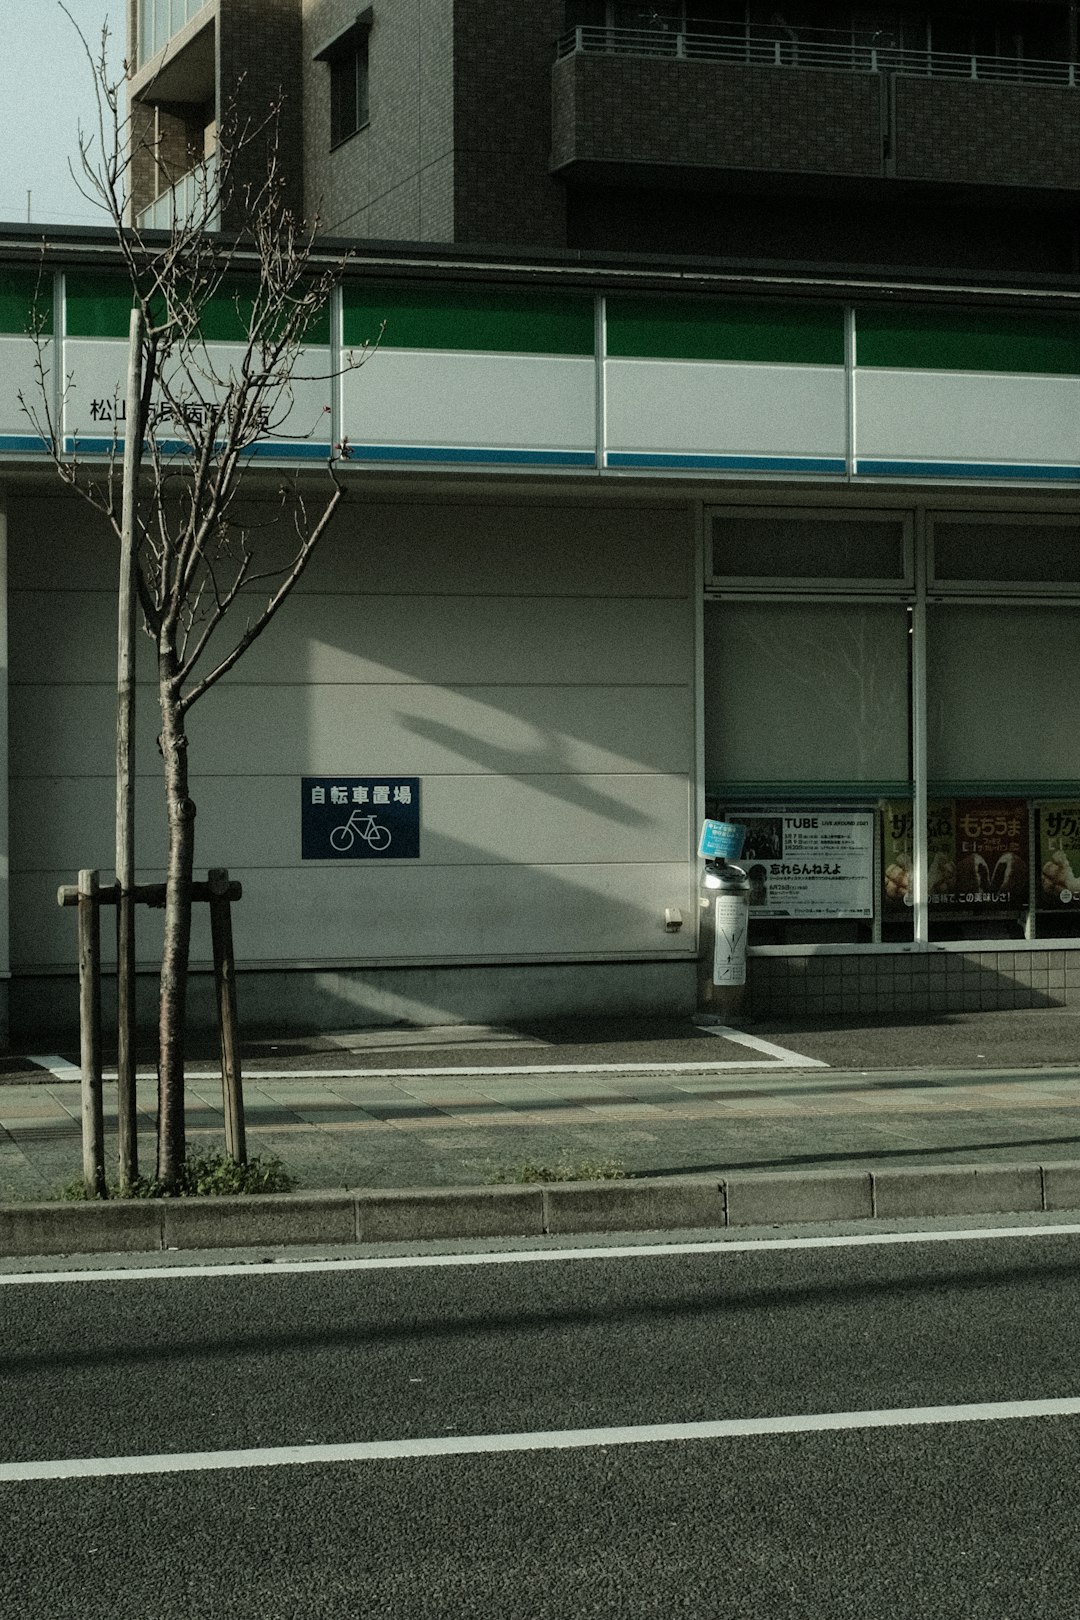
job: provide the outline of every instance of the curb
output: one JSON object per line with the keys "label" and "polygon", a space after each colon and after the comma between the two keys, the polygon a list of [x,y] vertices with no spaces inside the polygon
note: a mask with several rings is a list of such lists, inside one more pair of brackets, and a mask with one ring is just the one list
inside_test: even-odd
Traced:
{"label": "curb", "polygon": [[438,1240],[557,1236],[570,1234],[783,1225],[812,1222],[1060,1211],[1080,1208],[1080,1161],[799,1173],[738,1171],[722,1178],[636,1178],[632,1180],[442,1189],[373,1189],[137,1202],[15,1204],[0,1206],[0,1257],[326,1244],[337,1245]]}

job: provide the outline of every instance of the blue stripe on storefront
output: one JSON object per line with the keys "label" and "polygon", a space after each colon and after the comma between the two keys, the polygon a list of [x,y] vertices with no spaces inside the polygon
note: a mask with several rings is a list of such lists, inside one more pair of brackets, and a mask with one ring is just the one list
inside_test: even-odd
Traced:
{"label": "blue stripe on storefront", "polygon": [[595,467],[594,451],[519,449],[430,446],[364,445],[350,443],[348,458],[355,461],[384,463],[393,462],[409,463],[531,465],[566,467]]}
{"label": "blue stripe on storefront", "polygon": [[1000,481],[1009,480],[1072,482],[1080,481],[1080,465],[1048,464],[1023,464],[920,460],[858,459],[855,465],[856,477],[915,477],[928,478],[941,477]]}
{"label": "blue stripe on storefront", "polygon": [[34,434],[29,435],[17,434],[0,434],[0,452],[28,452],[41,453],[47,451],[48,447],[47,443],[40,435]]}
{"label": "blue stripe on storefront", "polygon": [[839,457],[766,456],[718,454],[631,452],[607,451],[606,465],[609,469],[686,470],[723,470],[757,472],[783,472],[844,474],[847,469],[845,458]]}
{"label": "blue stripe on storefront", "polygon": [[[326,461],[332,453],[332,446],[328,443],[299,442],[295,443],[273,441],[257,443],[244,452],[246,456],[253,459]],[[124,438],[69,436],[64,439],[64,452],[91,455],[123,454]],[[161,454],[171,456],[191,453],[192,446],[188,440],[160,440],[157,447]],[[26,447],[41,449],[39,441],[28,442]],[[4,438],[0,435],[0,449],[8,447]]]}

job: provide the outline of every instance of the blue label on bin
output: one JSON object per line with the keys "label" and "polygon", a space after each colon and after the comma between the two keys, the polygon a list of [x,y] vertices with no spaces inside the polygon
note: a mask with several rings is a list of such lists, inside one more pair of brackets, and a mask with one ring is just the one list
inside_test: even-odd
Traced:
{"label": "blue label on bin", "polygon": [[703,824],[698,854],[708,859],[722,858],[736,860],[741,854],[747,831],[746,825],[706,819]]}

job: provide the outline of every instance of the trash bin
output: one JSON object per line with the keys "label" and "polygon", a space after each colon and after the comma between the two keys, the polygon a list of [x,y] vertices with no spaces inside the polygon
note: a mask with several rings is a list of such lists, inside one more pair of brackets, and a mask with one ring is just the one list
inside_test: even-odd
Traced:
{"label": "trash bin", "polygon": [[722,1019],[738,1014],[744,1006],[746,991],[746,961],[751,882],[747,872],[727,858],[727,852],[739,854],[746,830],[734,823],[706,822],[699,851],[706,856],[699,892],[698,1010]]}

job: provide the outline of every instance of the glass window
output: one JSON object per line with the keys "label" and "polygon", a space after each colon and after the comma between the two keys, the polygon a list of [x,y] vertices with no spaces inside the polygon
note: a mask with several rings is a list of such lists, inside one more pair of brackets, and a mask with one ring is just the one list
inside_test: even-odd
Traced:
{"label": "glass window", "polygon": [[709,603],[705,614],[706,777],[711,789],[746,784],[827,784],[834,792],[897,786],[910,780],[908,611],[896,604],[732,603]]}
{"label": "glass window", "polygon": [[712,577],[727,584],[736,579],[749,583],[776,584],[814,579],[838,582],[847,580],[862,585],[872,582],[907,584],[911,573],[904,518],[883,515],[824,514],[810,517],[779,512],[744,512],[733,510],[712,514],[710,521]]}
{"label": "glass window", "polygon": [[330,143],[333,148],[349,138],[369,122],[368,94],[368,32],[353,30],[345,43],[328,58],[330,70]]}
{"label": "glass window", "polygon": [[934,584],[962,583],[968,588],[979,588],[996,583],[1041,583],[1048,586],[1063,584],[1080,585],[1080,526],[1072,519],[1020,521],[1001,521],[983,515],[974,519],[936,519],[933,526],[933,556],[932,579]]}

